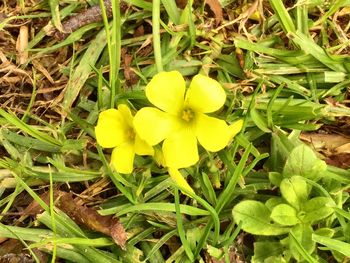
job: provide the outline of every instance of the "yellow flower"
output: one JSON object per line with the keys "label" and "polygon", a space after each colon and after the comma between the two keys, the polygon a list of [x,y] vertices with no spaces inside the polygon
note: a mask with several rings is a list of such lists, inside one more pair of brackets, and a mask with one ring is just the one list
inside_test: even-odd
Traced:
{"label": "yellow flower", "polygon": [[95,130],[96,137],[98,144],[105,148],[114,148],[111,157],[111,166],[118,172],[128,174],[133,171],[133,164],[135,153],[139,155],[153,155],[153,148],[138,136],[134,129],[133,122],[134,118],[128,106],[122,104],[116,109],[110,109],[103,111],[99,114],[99,118]]}
{"label": "yellow flower", "polygon": [[182,175],[178,169],[174,168],[168,168],[168,172],[170,176],[173,180],[177,184],[185,189],[189,192],[194,194],[195,193],[194,191]]}
{"label": "yellow flower", "polygon": [[162,147],[166,166],[170,168],[181,168],[188,167],[196,163],[199,158],[198,154],[197,141],[207,150],[214,152],[221,150],[228,144],[230,139],[242,129],[242,120],[230,127],[225,121],[213,117],[209,117],[206,113],[211,113],[216,111],[224,105],[226,99],[226,95],[224,90],[218,82],[211,78],[201,75],[197,75],[193,78],[187,91],[185,81],[181,74],[175,70],[171,72],[162,72],[154,76],[146,87],[146,95],[149,101],[158,108],[148,107],[143,108],[135,115],[134,122],[134,127],[142,139],[152,146],[164,141]]}
{"label": "yellow flower", "polygon": [[[182,175],[180,171],[176,168],[168,168],[168,173],[174,182],[178,185],[184,188],[191,193],[195,193],[194,191]],[[153,157],[158,166],[161,166],[166,167],[166,166],[163,153],[161,149],[157,146],[155,146],[154,149],[154,155]]]}

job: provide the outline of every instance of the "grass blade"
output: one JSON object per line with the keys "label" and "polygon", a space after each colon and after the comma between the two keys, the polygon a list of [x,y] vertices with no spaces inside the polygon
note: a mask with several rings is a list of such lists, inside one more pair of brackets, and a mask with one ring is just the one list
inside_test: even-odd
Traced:
{"label": "grass blade", "polygon": [[345,242],[340,241],[335,239],[332,239],[328,237],[322,236],[316,234],[312,234],[312,239],[316,242],[323,245],[332,250],[334,250],[348,257],[350,257],[350,244]]}
{"label": "grass blade", "polygon": [[68,112],[70,112],[71,106],[78,96],[81,89],[88,78],[92,70],[91,65],[95,64],[99,57],[106,44],[106,34],[104,30],[101,30],[97,35],[95,39],[91,41],[88,48],[81,59],[79,65],[75,69],[66,88],[66,92],[62,104],[63,108]]}
{"label": "grass blade", "polygon": [[296,30],[292,19],[284,5],[282,1],[283,0],[269,0],[270,3],[275,12],[282,27],[285,33],[287,34],[291,32],[295,32]]}

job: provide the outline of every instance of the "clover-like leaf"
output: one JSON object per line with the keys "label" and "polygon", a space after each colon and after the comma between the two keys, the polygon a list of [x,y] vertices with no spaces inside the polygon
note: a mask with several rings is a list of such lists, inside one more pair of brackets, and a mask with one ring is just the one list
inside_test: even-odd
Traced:
{"label": "clover-like leaf", "polygon": [[285,203],[285,200],[283,198],[279,197],[272,197],[268,199],[265,203],[266,207],[271,211],[278,205]]}
{"label": "clover-like leaf", "polygon": [[274,208],[271,213],[271,219],[273,219],[276,223],[287,226],[291,226],[296,225],[299,221],[299,219],[297,217],[297,212],[295,208],[287,204],[281,204],[274,207]]}
{"label": "clover-like leaf", "polygon": [[272,236],[284,234],[289,232],[289,228],[276,224],[272,223],[270,217],[270,210],[266,206],[266,205],[260,202],[252,200],[248,200],[238,203],[233,209],[233,216],[236,223],[242,222],[242,229],[247,232],[252,234],[259,235],[268,235]]}
{"label": "clover-like leaf", "polygon": [[302,203],[306,202],[306,201],[308,197],[308,187],[305,181],[301,176],[294,176],[292,177],[283,179],[280,185],[280,187],[281,193],[284,199],[295,208],[299,210]]}
{"label": "clover-like leaf", "polygon": [[286,162],[283,172],[284,177],[290,177],[295,175],[299,175],[316,181],[316,180],[320,179],[322,172],[326,170],[327,166],[324,161],[318,159],[316,155],[312,149],[306,145],[302,144],[294,148],[290,154]]}
{"label": "clover-like leaf", "polygon": [[329,199],[331,198],[323,197],[316,197],[309,200],[303,205],[303,209],[305,213],[305,215],[303,219],[304,222],[308,222],[313,223],[320,220],[324,219],[331,215],[334,211],[332,208],[327,206],[327,204],[329,204],[333,201]]}

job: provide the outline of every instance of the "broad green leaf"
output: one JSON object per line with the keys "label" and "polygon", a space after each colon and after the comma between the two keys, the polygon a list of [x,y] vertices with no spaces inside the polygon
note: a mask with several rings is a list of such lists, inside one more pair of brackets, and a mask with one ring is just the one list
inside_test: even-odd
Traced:
{"label": "broad green leaf", "polygon": [[281,173],[275,172],[269,172],[268,177],[269,175],[269,179],[272,184],[276,186],[280,186],[280,184],[283,178]]}
{"label": "broad green leaf", "polygon": [[327,206],[327,204],[332,204],[332,200],[329,199],[331,198],[323,197],[316,197],[309,200],[303,205],[303,209],[305,213],[305,215],[303,219],[304,222],[308,222],[313,223],[322,219],[326,218],[331,215],[334,211],[331,207]]}
{"label": "broad green leaf", "polygon": [[333,236],[335,232],[336,231],[330,228],[320,228],[316,230],[315,229],[314,234],[322,236],[329,237],[329,238],[333,237]]}
{"label": "broad green leaf", "polygon": [[324,161],[318,159],[316,155],[312,149],[306,145],[302,144],[302,145],[295,147],[290,154],[287,160],[282,174],[286,177],[290,177],[296,175],[303,176],[312,180],[316,180],[320,178],[320,174],[326,170],[327,166]]}
{"label": "broad green leaf", "polygon": [[280,242],[255,242],[254,245],[254,255],[252,258],[252,263],[266,262],[265,261],[265,259],[273,257],[277,257],[281,255],[285,249]]}
{"label": "broad green leaf", "polygon": [[297,212],[294,207],[291,206],[287,204],[279,204],[281,205],[277,205],[272,211],[270,216],[276,223],[287,226],[291,226],[296,225],[299,221],[299,219],[297,217]]}
{"label": "broad green leaf", "polygon": [[282,195],[285,200],[295,208],[299,210],[302,204],[307,201],[308,195],[308,188],[307,184],[303,178],[299,176],[294,176],[290,178],[283,179],[280,185],[280,190]]}
{"label": "broad green leaf", "polygon": [[265,203],[266,207],[271,211],[278,205],[285,203],[284,199],[280,197],[271,197],[273,198],[269,198]]}
{"label": "broad green leaf", "polygon": [[259,235],[270,235],[272,236],[284,234],[289,232],[289,228],[277,225],[270,222],[270,212],[268,208],[262,203],[257,201],[250,200],[246,200],[236,205],[233,209],[233,216],[236,223],[242,222],[242,229],[247,232],[252,234]]}
{"label": "broad green leaf", "polygon": [[312,240],[327,247],[332,250],[334,250],[343,254],[348,257],[350,257],[350,244],[334,239],[329,238],[327,237],[314,234],[312,234]]}
{"label": "broad green leaf", "polygon": [[268,127],[266,118],[263,117],[256,109],[252,108],[251,107],[250,114],[251,118],[258,128],[266,133],[270,133],[271,131]]}
{"label": "broad green leaf", "polygon": [[[300,244],[304,251],[305,252],[309,254],[312,254],[315,249],[315,243],[312,239],[312,236],[313,230],[311,226],[306,224],[300,224],[295,226],[294,226],[291,232],[294,235],[289,237],[290,239],[290,249],[294,258],[299,262],[303,259],[305,255],[301,255],[300,251],[301,250],[297,248],[298,244],[294,241],[296,241]],[[293,239],[294,236],[296,240]]]}

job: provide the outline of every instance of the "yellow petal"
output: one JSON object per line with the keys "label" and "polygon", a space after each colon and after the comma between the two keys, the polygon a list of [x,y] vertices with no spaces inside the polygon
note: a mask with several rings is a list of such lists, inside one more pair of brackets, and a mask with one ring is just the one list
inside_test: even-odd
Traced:
{"label": "yellow petal", "polygon": [[194,194],[195,193],[194,191],[179,171],[178,169],[170,168],[169,167],[168,172],[169,174],[172,179],[180,186],[184,188],[189,192]]}
{"label": "yellow petal", "polygon": [[131,112],[128,106],[124,104],[120,104],[119,106],[118,104],[118,111],[120,112],[124,119],[127,124],[131,127],[133,127],[133,117]]}
{"label": "yellow petal", "polygon": [[139,155],[153,155],[154,153],[153,147],[148,144],[137,135],[135,137],[135,141],[134,145],[135,153]]}
{"label": "yellow petal", "polygon": [[237,135],[242,129],[244,121],[241,119],[235,122],[230,125],[229,124],[230,138],[231,139]]}
{"label": "yellow petal", "polygon": [[199,160],[197,144],[197,140],[194,132],[190,129],[186,128],[182,128],[182,129],[174,131],[171,136],[165,139],[162,147],[165,160],[166,166],[172,168],[181,168],[188,167],[195,164]]}
{"label": "yellow petal", "polygon": [[95,133],[98,144],[105,148],[110,148],[115,147],[119,145],[127,140],[126,133],[125,131],[127,126],[121,114],[118,110],[114,109],[107,109],[109,110],[102,111],[99,115],[98,123],[95,128]]}
{"label": "yellow petal", "polygon": [[181,74],[177,71],[173,71],[169,72],[163,72],[159,73],[153,77],[146,87],[146,95],[149,101],[154,105],[164,111],[172,114],[176,114],[182,109],[184,101],[185,87],[186,89],[185,81]]}
{"label": "yellow petal", "polygon": [[192,80],[192,81],[186,95],[186,102],[189,107],[200,112],[204,113],[208,113],[213,112],[219,109],[224,105],[226,98],[226,94],[220,83],[213,79],[209,77],[202,75],[196,75]]}
{"label": "yellow petal", "polygon": [[134,127],[138,135],[150,145],[153,146],[157,144],[163,140],[168,136],[170,132],[176,129],[177,125],[176,118],[169,114],[152,107],[147,107],[140,109],[136,114],[134,118]]}
{"label": "yellow petal", "polygon": [[230,139],[230,131],[228,126],[225,121],[212,117],[210,117],[204,114],[198,114],[196,121],[196,132],[197,138],[199,142],[203,147],[209,151],[215,152],[220,150],[224,148],[228,143]]}
{"label": "yellow petal", "polygon": [[153,157],[158,166],[166,167],[165,158],[164,160],[164,155],[161,148],[159,147],[161,146],[155,146],[154,149],[154,157]]}
{"label": "yellow petal", "polygon": [[135,157],[134,145],[130,143],[124,143],[118,147],[114,148],[112,152],[111,159],[111,164],[114,169],[118,172],[121,173],[128,174],[132,173],[133,169],[134,155]]}

